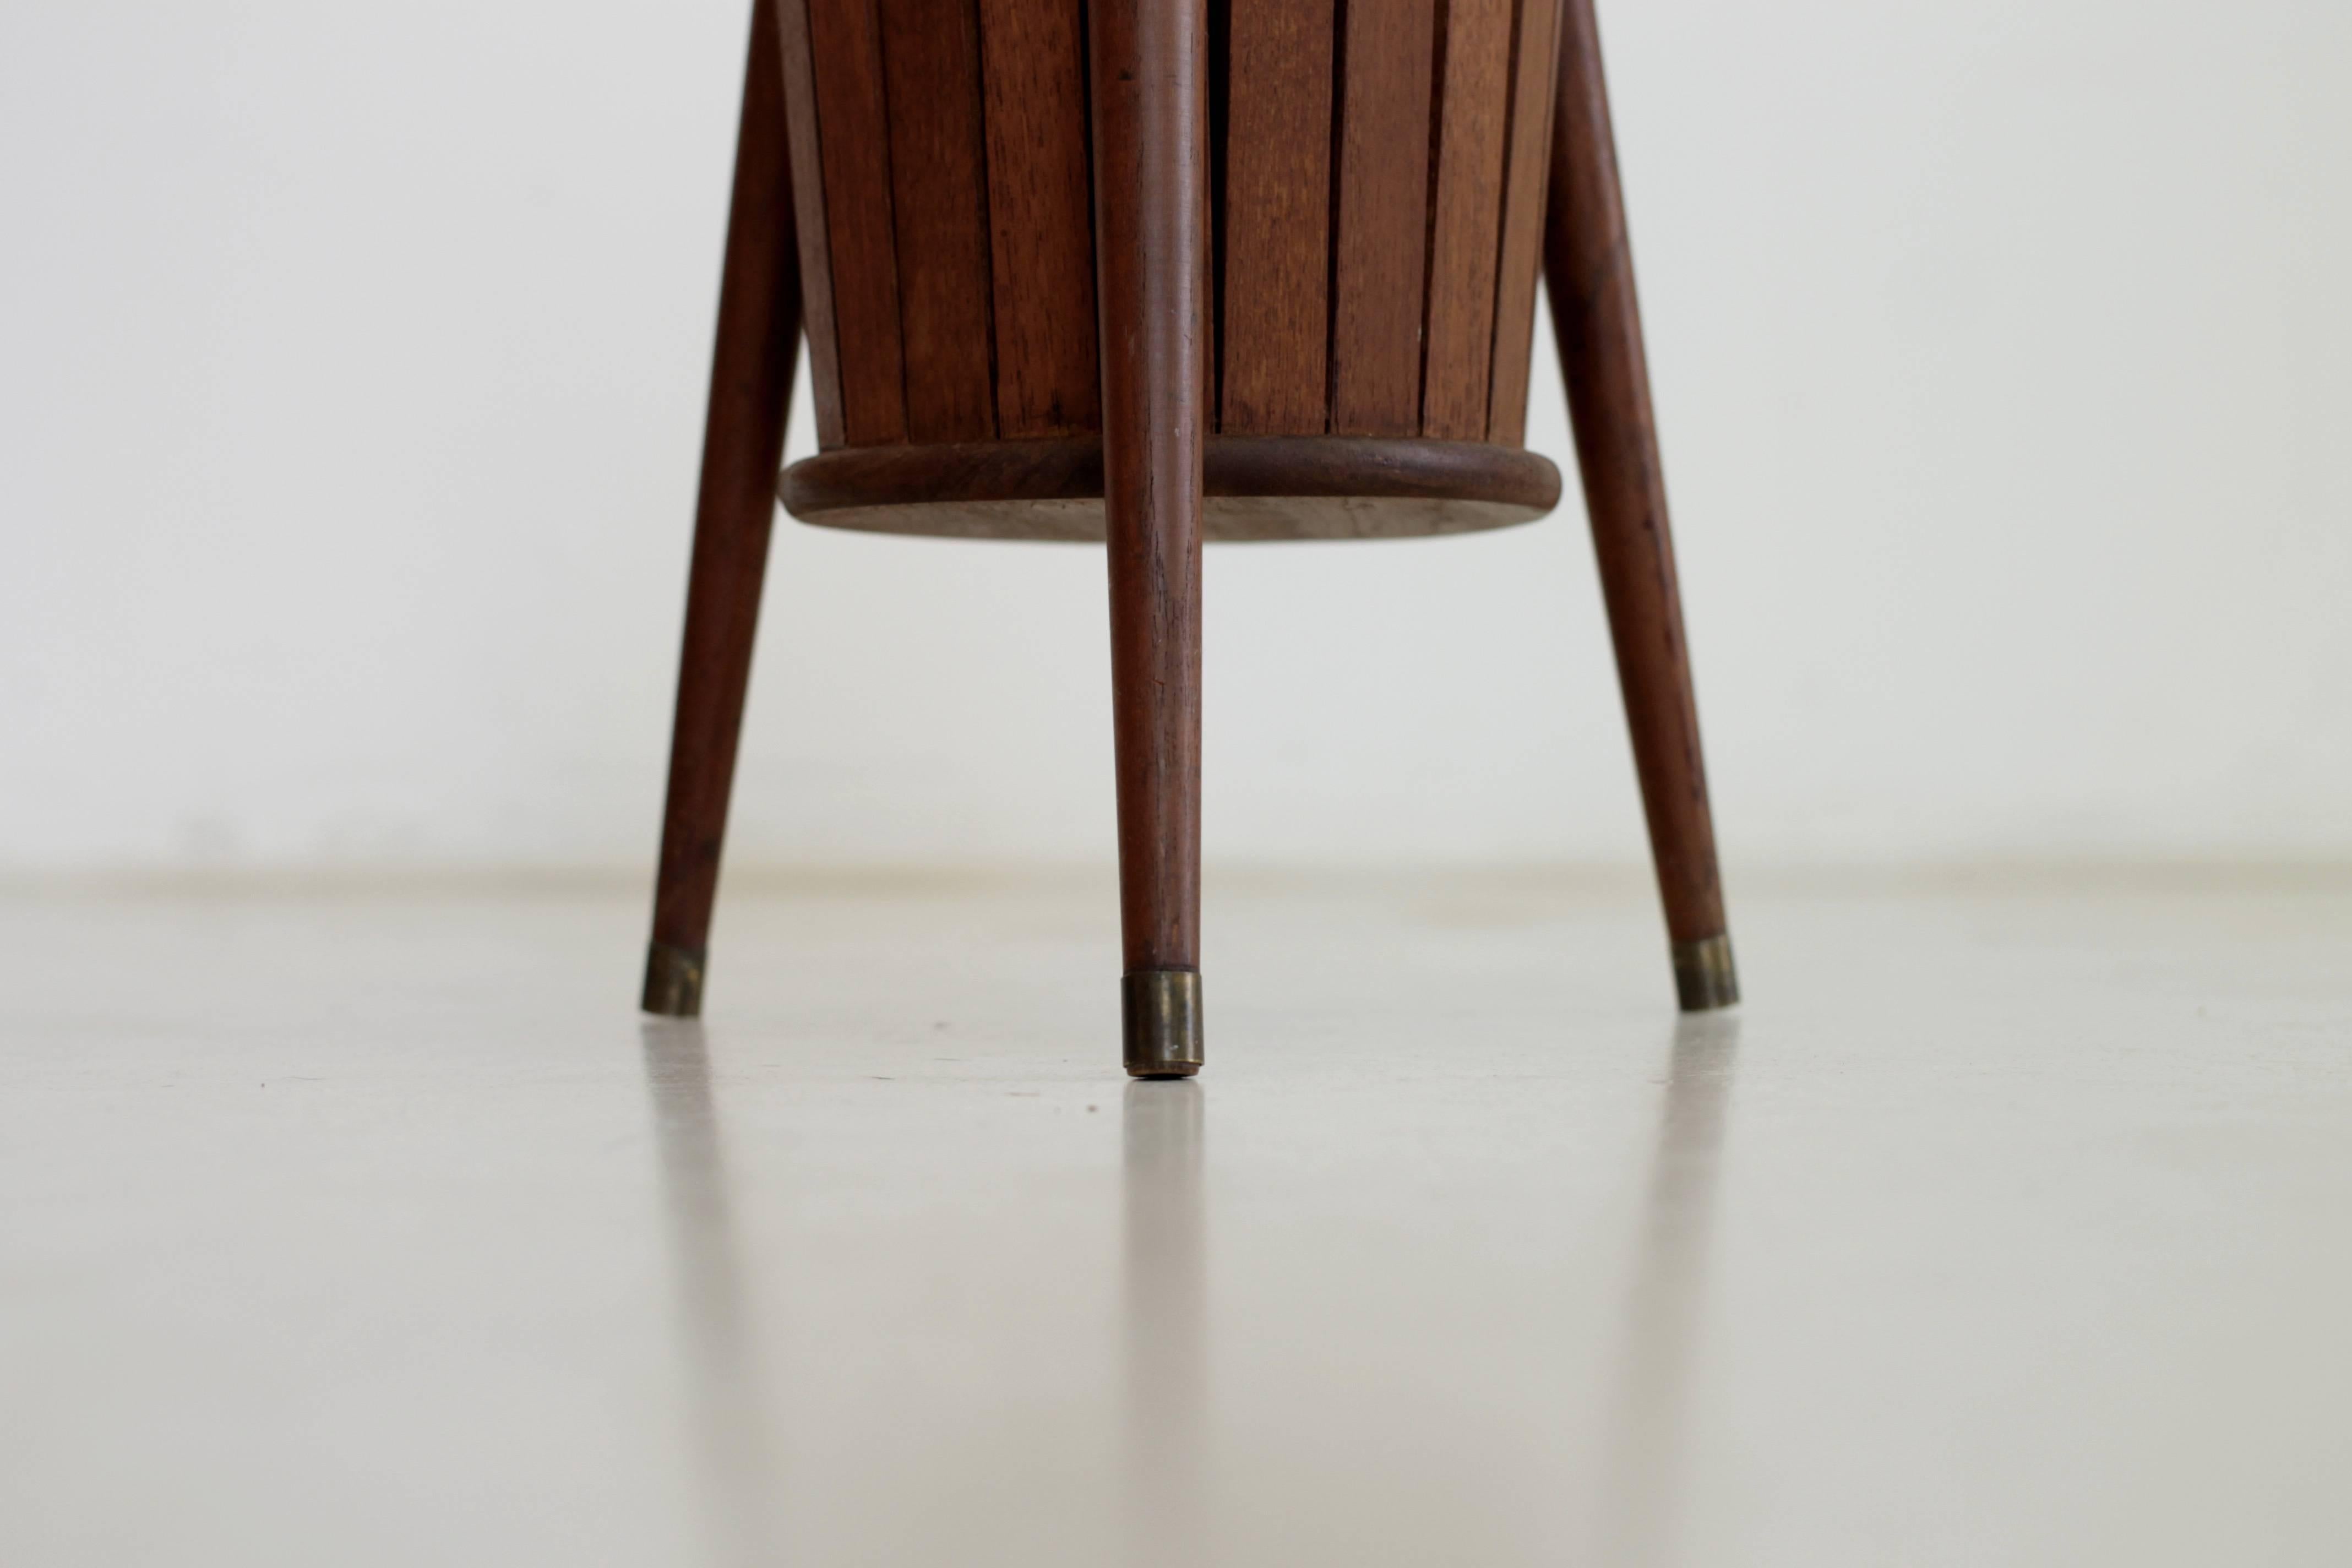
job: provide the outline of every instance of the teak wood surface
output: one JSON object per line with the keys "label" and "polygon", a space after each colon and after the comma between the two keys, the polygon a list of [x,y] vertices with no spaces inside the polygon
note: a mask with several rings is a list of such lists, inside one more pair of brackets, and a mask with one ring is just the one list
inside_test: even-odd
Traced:
{"label": "teak wood surface", "polygon": [[1102,349],[1103,473],[1110,598],[1111,653],[1124,963],[1128,972],[1198,970],[1199,952],[1202,560],[1208,311],[1206,0],[1089,0],[1096,160],[1096,235]]}
{"label": "teak wood surface", "polygon": [[784,82],[778,68],[777,0],[755,0],[731,198],[704,442],[645,1003],[648,1010],[667,1014],[698,1012],[703,968],[773,515],[774,476],[782,457],[801,328],[802,281],[786,151]]}
{"label": "teak wood surface", "polygon": [[980,0],[981,27],[989,45],[982,55],[992,258],[990,320],[997,380],[999,433],[1006,438],[1061,437],[1096,428],[1099,380],[1091,206],[1090,136],[1082,16],[1078,5],[1036,5],[1034,0]]}
{"label": "teak wood surface", "polygon": [[1225,164],[1221,237],[1223,294],[1220,430],[1234,435],[1273,435],[1321,427],[1328,395],[1330,163],[1335,0],[1266,0],[1233,8],[1228,32],[1223,144]]}
{"label": "teak wood surface", "polygon": [[[1387,437],[1521,444],[1559,0],[1217,0],[1205,21],[1203,174],[1209,184],[1205,434]],[[819,437],[824,448],[1078,436],[1103,428],[1095,331],[1097,268],[1086,0],[783,0],[784,47]]]}
{"label": "teak wood surface", "polygon": [[1725,936],[1727,926],[1657,434],[1592,0],[1566,0],[1544,265],[1583,486],[1666,923],[1678,949]]}
{"label": "teak wood surface", "polygon": [[782,476],[782,494],[813,519],[861,528],[985,532],[1024,510],[1044,536],[1107,540],[1129,1070],[1198,1068],[1202,543],[1212,522],[1227,537],[1377,537],[1499,525],[1549,508],[1559,476],[1522,449],[1537,260],[1550,295],[1586,500],[1684,1006],[1716,1007],[1737,1000],[1653,408],[1591,0],[1271,0],[1242,9],[1183,0],[756,0],[721,293],[646,1002],[655,1013],[696,1013],[803,311],[822,452]]}
{"label": "teak wood surface", "polygon": [[[1552,510],[1561,494],[1558,470],[1541,455],[1493,444],[1333,437],[1207,437],[1203,453],[1204,539],[1226,542],[1412,538],[1504,527],[1533,521]],[[803,459],[782,475],[781,494],[793,515],[807,522],[867,531],[1101,543],[1106,536],[1103,441],[1093,437],[840,449]]]}

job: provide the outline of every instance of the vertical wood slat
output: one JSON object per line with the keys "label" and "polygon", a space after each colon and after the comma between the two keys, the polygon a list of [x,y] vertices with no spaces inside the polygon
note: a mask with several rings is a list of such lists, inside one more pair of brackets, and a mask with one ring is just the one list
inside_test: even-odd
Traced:
{"label": "vertical wood slat", "polygon": [[1336,435],[1410,436],[1418,432],[1430,140],[1435,0],[1348,0],[1340,103],[1340,152],[1331,339],[1331,428]]}
{"label": "vertical wood slat", "polygon": [[1438,153],[1432,205],[1430,274],[1423,398],[1423,434],[1438,439],[1481,440],[1486,433],[1495,318],[1496,263],[1503,184],[1513,0],[1450,0],[1444,14],[1446,35],[1438,113]]}
{"label": "vertical wood slat", "polygon": [[877,0],[887,106],[908,437],[916,443],[983,440],[995,435],[994,390],[990,351],[991,264],[978,21],[974,0]]}
{"label": "vertical wood slat", "polygon": [[986,167],[992,251],[997,415],[1001,434],[1007,438],[1066,435],[1100,428],[1086,69],[1081,22],[1083,0],[978,0],[985,103]]}
{"label": "vertical wood slat", "polygon": [[1524,444],[1534,327],[1535,295],[1545,223],[1545,194],[1559,49],[1559,0],[1520,0],[1511,96],[1511,116],[1497,274],[1489,412],[1485,439],[1515,447]]}
{"label": "vertical wood slat", "polygon": [[907,438],[904,374],[884,79],[873,0],[805,0],[815,100],[822,132],[819,138],[841,382],[845,442],[852,446],[895,443]]}
{"label": "vertical wood slat", "polygon": [[796,219],[804,330],[809,349],[814,411],[820,446],[829,449],[845,444],[840,363],[837,346],[818,119],[811,53],[807,0],[777,0],[788,148]]}
{"label": "vertical wood slat", "polygon": [[1328,425],[1331,109],[1335,0],[1235,0],[1232,9],[1226,147],[1222,428],[1227,434],[1321,434]]}

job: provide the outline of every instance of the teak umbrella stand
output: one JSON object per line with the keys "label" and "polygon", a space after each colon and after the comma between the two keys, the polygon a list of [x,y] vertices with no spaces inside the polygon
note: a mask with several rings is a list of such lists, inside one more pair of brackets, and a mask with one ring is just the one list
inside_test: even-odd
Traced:
{"label": "teak umbrella stand", "polygon": [[1538,259],[1550,300],[1582,479],[1683,1009],[1728,1006],[1737,997],[1592,0],[755,0],[700,480],[645,1009],[696,1016],[796,360],[805,329],[821,451],[782,475],[782,499],[804,521],[895,533],[1103,541],[1108,544],[1123,945],[1124,1063],[1136,1077],[1190,1076],[1203,1059],[1199,961],[1201,545],[1207,539],[1397,538],[1501,526],[1543,515],[1559,499],[1558,472],[1522,445]]}

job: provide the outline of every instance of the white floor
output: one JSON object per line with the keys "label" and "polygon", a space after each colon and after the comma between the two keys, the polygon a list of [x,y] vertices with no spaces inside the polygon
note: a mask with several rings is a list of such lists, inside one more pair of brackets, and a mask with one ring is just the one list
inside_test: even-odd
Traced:
{"label": "white floor", "polygon": [[835,885],[724,908],[705,1026],[642,1025],[633,1012],[644,899],[630,894],[24,897],[0,903],[0,1555],[5,1564],[2338,1564],[2352,1560],[2352,894],[2341,880],[2041,877],[1904,893],[1734,886],[1746,1009],[1678,1026],[1647,894],[1526,879],[1213,883],[1206,960],[1211,1068],[1197,1084],[1129,1085],[1117,1070],[1114,906],[1099,883]]}

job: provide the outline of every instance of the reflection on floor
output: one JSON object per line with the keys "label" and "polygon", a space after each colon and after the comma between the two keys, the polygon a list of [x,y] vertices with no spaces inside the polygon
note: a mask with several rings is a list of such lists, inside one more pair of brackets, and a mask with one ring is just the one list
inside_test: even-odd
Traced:
{"label": "reflection on floor", "polygon": [[639,901],[625,895],[27,896],[0,903],[13,984],[0,1000],[1,1562],[34,1563],[2335,1563],[2352,1526],[2338,1479],[2352,1453],[2352,889],[2323,879],[2147,877],[1883,891],[1759,885],[1737,903],[1750,1002],[1741,1014],[1676,1021],[1645,899],[1533,877],[1236,883],[1211,900],[1211,1069],[1197,1082],[1129,1084],[1117,1072],[1111,906],[1095,883],[836,886],[727,908],[705,1024],[635,1020],[629,1010]]}
{"label": "reflection on floor", "polygon": [[755,1325],[750,1321],[711,1088],[707,1044],[700,1023],[648,1019],[640,1024],[647,1089],[667,1205],[667,1230],[673,1250],[682,1357],[694,1414],[695,1464],[708,1493],[710,1542],[722,1563],[755,1564],[780,1562],[783,1535],[773,1511],[776,1447],[767,1388],[760,1373]]}

